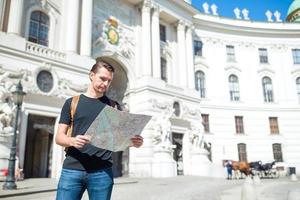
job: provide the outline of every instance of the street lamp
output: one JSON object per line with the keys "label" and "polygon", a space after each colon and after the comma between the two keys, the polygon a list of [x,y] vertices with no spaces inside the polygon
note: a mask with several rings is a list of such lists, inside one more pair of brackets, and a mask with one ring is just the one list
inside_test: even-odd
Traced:
{"label": "street lamp", "polygon": [[14,104],[17,105],[15,120],[14,128],[14,132],[13,136],[11,149],[10,154],[8,169],[8,175],[5,182],[3,186],[3,189],[6,190],[17,189],[17,186],[15,182],[15,171],[16,151],[16,145],[17,133],[18,121],[19,113],[21,106],[23,102],[23,98],[26,94],[23,90],[23,88],[21,82],[22,81],[19,81],[14,92],[12,92]]}

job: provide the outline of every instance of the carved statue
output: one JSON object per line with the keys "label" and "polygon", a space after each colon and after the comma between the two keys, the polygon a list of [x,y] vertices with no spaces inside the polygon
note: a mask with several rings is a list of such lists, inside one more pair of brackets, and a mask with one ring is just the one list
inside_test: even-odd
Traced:
{"label": "carved statue", "polygon": [[239,8],[235,8],[233,11],[235,15],[236,19],[241,19],[240,12],[241,12]]}
{"label": "carved statue", "polygon": [[18,77],[17,74],[11,72],[5,71],[1,68],[0,71],[0,134],[8,134],[13,132],[12,121],[14,115],[13,114],[14,107],[12,102],[11,91],[14,84],[11,79],[11,78]]}
{"label": "carved statue", "polygon": [[158,117],[157,117],[155,122],[154,129],[153,143],[156,145],[158,145],[167,148],[171,147],[171,137],[170,139],[171,133],[171,125],[170,118],[173,114],[174,113],[174,109],[173,108],[171,109],[166,109],[164,113]]}
{"label": "carved statue", "polygon": [[201,129],[202,124],[199,122],[200,123],[192,122],[191,125],[190,136],[190,140],[193,146],[193,149],[199,149],[204,147],[205,140],[204,136],[201,132],[202,128]]}

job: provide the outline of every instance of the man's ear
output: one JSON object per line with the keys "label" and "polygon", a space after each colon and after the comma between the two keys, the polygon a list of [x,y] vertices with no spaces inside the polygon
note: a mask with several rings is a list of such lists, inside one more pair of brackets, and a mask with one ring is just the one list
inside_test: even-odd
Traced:
{"label": "man's ear", "polygon": [[95,75],[93,74],[95,73],[91,72],[89,74],[89,78],[92,82],[92,77]]}

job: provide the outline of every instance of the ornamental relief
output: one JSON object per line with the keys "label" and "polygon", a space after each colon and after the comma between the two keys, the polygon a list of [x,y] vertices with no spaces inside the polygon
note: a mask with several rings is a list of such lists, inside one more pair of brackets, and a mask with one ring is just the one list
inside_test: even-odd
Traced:
{"label": "ornamental relief", "polygon": [[[201,112],[198,108],[192,107],[185,105],[184,106],[182,102],[176,100],[174,101],[159,101],[156,99],[150,99],[149,102],[153,109],[158,111],[160,112],[164,112],[169,111],[167,112],[175,111],[173,107],[174,107],[174,102],[178,102],[182,108],[181,110],[180,118],[186,119],[189,118],[196,118],[201,119]],[[173,113],[172,117],[174,117],[176,115]]]}
{"label": "ornamental relief", "polygon": [[156,99],[149,99],[149,101],[153,109],[158,110],[172,110],[173,102],[174,101],[170,102],[172,101],[167,101],[161,102]]}
{"label": "ornamental relief", "polygon": [[[76,84],[69,80],[59,77],[54,71],[49,69],[45,67],[41,67],[36,71],[30,71],[26,69],[22,69],[18,72],[10,71],[0,68],[0,98],[2,103],[6,99],[11,97],[11,92],[15,90],[15,85],[21,80],[22,85],[24,90],[27,94],[39,94],[49,96],[53,96],[64,99],[71,96],[77,95],[78,93],[82,93],[86,91],[88,84],[83,85]],[[39,75],[41,76],[39,81]]]}
{"label": "ornamental relief", "polygon": [[185,118],[192,118],[201,119],[201,111],[199,109],[190,107],[185,105],[183,106],[182,117]]}
{"label": "ornamental relief", "polygon": [[116,52],[120,55],[132,62],[134,61],[135,52],[134,51],[136,43],[133,26],[136,24],[135,19],[136,19],[135,14],[136,16],[135,10],[131,7],[123,3],[119,0],[105,1],[99,0],[94,2],[94,13],[92,25],[92,53],[93,57],[98,57],[105,52]]}

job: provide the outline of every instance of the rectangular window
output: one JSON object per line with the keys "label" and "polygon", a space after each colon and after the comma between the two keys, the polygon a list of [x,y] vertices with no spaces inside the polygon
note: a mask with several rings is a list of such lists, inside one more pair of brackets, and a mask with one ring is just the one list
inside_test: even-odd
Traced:
{"label": "rectangular window", "polygon": [[268,56],[267,49],[263,48],[259,48],[259,55],[260,63],[268,63]]}
{"label": "rectangular window", "polygon": [[294,64],[300,64],[300,49],[292,49],[293,58]]}
{"label": "rectangular window", "polygon": [[210,132],[209,125],[209,115],[207,114],[201,114],[202,119],[202,123],[204,127],[204,131],[205,133],[209,133]]}
{"label": "rectangular window", "polygon": [[0,30],[4,31],[2,32],[7,32],[8,26],[9,16],[11,1],[7,1],[9,0],[2,2],[2,8],[1,7],[0,9],[2,9],[0,18],[1,18],[0,21]]}
{"label": "rectangular window", "polygon": [[161,24],[160,23],[159,29],[160,27],[160,41],[166,42],[166,26],[165,26]]}
{"label": "rectangular window", "polygon": [[227,58],[227,62],[235,62],[235,53],[234,46],[230,45],[226,45],[226,50]]}
{"label": "rectangular window", "polygon": [[202,56],[202,49],[203,45],[202,41],[196,40],[194,40],[194,55],[197,56]]}
{"label": "rectangular window", "polygon": [[243,118],[242,116],[235,116],[235,121],[236,133],[239,134],[244,134],[244,131]]}
{"label": "rectangular window", "polygon": [[283,162],[282,151],[281,144],[276,143],[272,145],[273,151],[273,156],[275,161],[278,162]]}
{"label": "rectangular window", "polygon": [[30,23],[30,27],[29,31],[30,29],[29,36],[29,41],[37,43],[38,39],[38,34],[39,24],[37,22],[31,21]]}
{"label": "rectangular window", "polygon": [[167,82],[167,63],[166,59],[162,58],[161,59],[161,79]]}
{"label": "rectangular window", "polygon": [[247,157],[246,144],[242,143],[238,144],[238,151],[239,161],[247,161]]}
{"label": "rectangular window", "polygon": [[277,117],[269,117],[270,131],[271,134],[279,134],[278,120]]}

